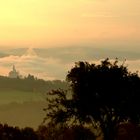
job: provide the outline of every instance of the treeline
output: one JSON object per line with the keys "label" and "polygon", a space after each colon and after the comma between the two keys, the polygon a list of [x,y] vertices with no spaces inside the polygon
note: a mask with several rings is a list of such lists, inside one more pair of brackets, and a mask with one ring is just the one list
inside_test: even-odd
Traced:
{"label": "treeline", "polygon": [[38,140],[38,136],[36,132],[31,128],[27,127],[23,129],[21,129],[17,127],[8,126],[7,124],[0,124],[0,140]]}
{"label": "treeline", "polygon": [[11,78],[3,76],[0,76],[0,89],[3,90],[16,90],[32,92],[38,92],[42,93],[47,92],[54,89],[59,89],[59,88],[63,89],[67,89],[68,87],[68,83],[64,82],[66,81],[56,80],[50,81],[46,81],[42,79],[39,79],[35,77],[34,76],[29,74],[27,77],[21,78]]}
{"label": "treeline", "polygon": [[61,127],[54,125],[45,126],[41,125],[36,131],[33,129],[29,127],[27,127],[20,129],[19,127],[15,127],[9,126],[6,124],[0,124],[0,140],[81,140],[79,139],[86,140],[95,140],[95,135],[87,128],[85,128],[81,126],[74,126],[70,128],[66,127],[65,126]]}

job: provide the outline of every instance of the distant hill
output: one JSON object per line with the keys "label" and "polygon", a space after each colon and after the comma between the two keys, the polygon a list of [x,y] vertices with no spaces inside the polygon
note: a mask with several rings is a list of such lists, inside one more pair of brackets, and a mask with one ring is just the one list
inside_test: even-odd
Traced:
{"label": "distant hill", "polygon": [[64,90],[68,89],[68,83],[64,81],[57,80],[53,81],[46,81],[41,79],[33,78],[35,77],[31,75],[27,75],[29,76],[22,79],[20,78],[10,78],[2,76],[0,76],[0,105],[4,104],[8,104],[12,102],[22,103],[25,102],[43,101],[45,101],[46,97],[46,93],[52,90],[59,89],[64,89]]}
{"label": "distant hill", "polygon": [[68,89],[68,83],[64,81],[58,80],[51,81],[47,81],[40,79],[35,78],[34,76],[29,74],[28,77],[22,78],[11,78],[3,76],[0,76],[0,90],[17,90],[27,92],[28,92],[45,93],[50,91],[54,89]]}
{"label": "distant hill", "polygon": [[118,58],[124,60],[124,56],[127,60],[133,60],[140,59],[140,53],[139,51],[131,50],[131,51],[126,49],[124,50],[113,49],[113,47],[110,47],[106,46],[105,48],[97,47],[94,46],[90,47],[86,46],[88,47],[68,47],[48,48],[36,48],[34,49],[38,55],[38,56],[43,57],[49,57],[60,58],[64,61],[68,62],[72,60],[73,60],[73,62],[83,59],[86,60],[97,60],[105,58],[109,57],[107,58],[113,59],[117,57]]}
{"label": "distant hill", "polygon": [[[116,57],[120,59],[124,59],[124,55],[127,60],[133,60],[140,59],[140,52],[135,50],[136,49],[132,50],[125,49],[119,49],[116,47],[118,49],[115,49],[115,46],[106,46],[104,47],[98,46],[94,45],[96,46],[76,46],[62,47],[44,48],[33,48],[33,49],[39,57],[47,58],[51,57],[52,58],[57,58],[62,59],[68,62],[69,61],[74,61],[81,60],[81,58],[86,59],[100,59],[108,57],[114,59],[114,57]],[[26,51],[30,48],[16,48],[14,49],[9,49],[1,50],[0,54],[0,58],[1,56],[16,55],[21,56],[26,53]],[[123,48],[123,46],[121,47]],[[77,55],[74,55],[75,54]]]}
{"label": "distant hill", "polygon": [[0,53],[0,58],[8,56],[8,54],[4,53]]}
{"label": "distant hill", "polygon": [[0,77],[0,119],[1,123],[7,123],[10,125],[22,127],[29,126],[35,128],[37,128],[41,123],[42,122],[45,115],[43,108],[45,108],[47,104],[46,99],[46,93],[53,89],[57,89],[61,88],[64,89],[68,89],[68,85],[69,84],[64,81],[57,80],[53,81],[47,81],[40,79],[38,79],[31,75],[28,75],[28,77],[22,78],[12,78],[1,76]]}
{"label": "distant hill", "polygon": [[11,55],[16,55],[21,56],[26,52],[28,48],[18,48],[14,49],[4,49],[0,51],[6,55],[6,56]]}

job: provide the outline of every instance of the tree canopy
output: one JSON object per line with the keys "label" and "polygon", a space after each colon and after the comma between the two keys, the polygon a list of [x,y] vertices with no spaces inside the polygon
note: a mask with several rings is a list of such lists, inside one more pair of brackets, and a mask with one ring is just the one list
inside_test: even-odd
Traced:
{"label": "tree canopy", "polygon": [[120,64],[117,59],[112,62],[108,59],[104,59],[100,64],[91,64],[87,62],[79,62],[75,63],[75,67],[74,67],[69,71],[66,79],[70,84],[71,92],[60,90],[54,90],[48,94],[54,97],[47,99],[48,103],[48,107],[45,109],[46,113],[46,119],[50,119],[53,122],[58,123],[77,124],[75,123],[83,124],[87,123],[93,125],[93,127],[97,127],[101,129],[104,135],[104,139],[107,140],[113,139],[115,126],[121,122],[130,121],[138,124],[140,120],[140,111],[139,107],[140,103],[140,78],[137,72],[133,73],[128,70],[124,63]]}

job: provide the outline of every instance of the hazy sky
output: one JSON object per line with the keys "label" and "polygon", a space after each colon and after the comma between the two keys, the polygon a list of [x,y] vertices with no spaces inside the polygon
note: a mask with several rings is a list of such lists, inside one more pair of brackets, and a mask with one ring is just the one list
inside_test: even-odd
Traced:
{"label": "hazy sky", "polygon": [[40,47],[44,46],[46,47],[73,44],[83,44],[103,42],[123,42],[136,43],[140,44],[139,38],[140,38],[140,0],[1,0],[0,3],[0,46],[5,46],[12,47],[19,46],[17,47],[24,46]]}
{"label": "hazy sky", "polygon": [[[1,74],[7,75],[13,64],[16,65],[17,69],[24,74],[31,73],[46,79],[64,79],[67,72],[71,67],[75,61],[84,60],[90,61],[103,59],[109,56],[112,60],[116,57],[129,60],[128,64],[135,70],[140,70],[140,7],[140,0],[4,0],[0,2],[0,49],[7,47],[12,49],[22,47],[29,48],[33,48],[37,47],[40,48],[44,47],[49,48],[53,46],[58,47],[62,47],[67,46],[66,51],[62,48],[51,50],[44,50],[41,52],[47,56],[43,59],[41,54],[40,56],[25,55],[25,51],[19,54],[19,50],[14,50],[18,53],[14,53],[0,50],[0,55],[7,54],[5,57],[0,58],[0,62]],[[89,46],[95,49],[88,48]],[[74,49],[76,45],[77,49]],[[84,47],[81,50],[80,47]]]}

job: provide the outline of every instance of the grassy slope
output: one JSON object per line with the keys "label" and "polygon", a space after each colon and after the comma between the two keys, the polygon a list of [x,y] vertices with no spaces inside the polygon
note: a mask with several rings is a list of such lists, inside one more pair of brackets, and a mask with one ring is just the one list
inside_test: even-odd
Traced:
{"label": "grassy slope", "polygon": [[25,127],[27,126],[35,128],[37,128],[43,120],[43,119],[45,116],[44,111],[43,113],[43,108],[45,108],[46,104],[45,98],[42,93],[28,92],[15,90],[7,89],[0,89],[0,123],[6,123],[13,126]]}
{"label": "grassy slope", "polygon": [[[67,88],[68,87],[67,84],[56,81],[50,82],[52,81],[48,81],[46,82],[33,80],[27,79],[26,80],[22,79],[9,79],[5,77],[1,77],[0,82],[0,123],[6,123],[9,125],[23,127],[27,127],[27,126],[31,127],[36,128],[40,125],[43,120],[44,116],[45,118],[45,112],[44,114],[43,108],[45,108],[47,104],[45,99],[46,97],[45,93],[51,90],[52,89],[58,89],[59,87],[63,88]],[[37,87],[36,88],[34,91],[33,87]]]}
{"label": "grassy slope", "polygon": [[0,104],[5,104],[13,102],[18,102],[20,103],[28,101],[39,101],[44,100],[44,98],[43,94],[34,92],[21,91],[17,90],[7,89],[0,89]]}
{"label": "grassy slope", "polygon": [[31,101],[33,102],[16,103],[11,103],[3,105],[0,105],[0,123],[7,123],[8,125],[17,126],[21,128],[24,127],[32,127],[36,129],[38,128],[38,126],[42,123],[44,116],[45,118],[45,112],[44,114],[43,108],[45,108],[46,104],[46,102],[40,101]]}

